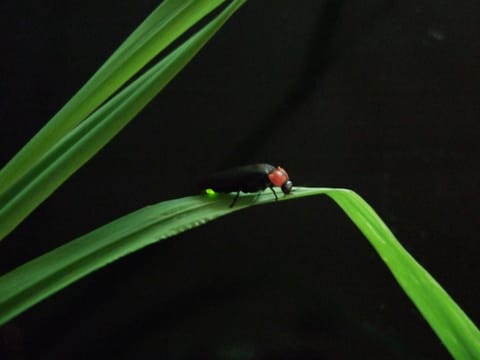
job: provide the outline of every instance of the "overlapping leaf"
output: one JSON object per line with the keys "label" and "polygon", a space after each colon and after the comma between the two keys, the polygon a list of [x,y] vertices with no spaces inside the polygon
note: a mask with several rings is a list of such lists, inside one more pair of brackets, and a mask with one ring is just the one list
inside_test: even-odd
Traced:
{"label": "overlapping leaf", "polygon": [[[54,129],[56,135],[48,134],[39,136],[37,141],[44,142],[42,154],[39,158],[37,145],[27,145],[21,154],[27,154],[29,161],[24,163],[22,155],[11,163],[16,165],[7,166],[0,177],[9,180],[14,177],[16,181],[8,181],[9,186],[0,191],[0,240],[4,237],[69,177],[73,173],[93,156],[104,146],[140,111],[157,95],[160,91],[195,55],[237,9],[243,4],[245,0],[238,0],[233,2],[208,24],[175,50],[93,113],[81,122],[77,115],[73,118],[63,115],[62,125],[58,125],[59,120],[53,119],[47,127]],[[139,46],[139,52],[145,52],[144,48],[152,50],[152,45],[141,45],[146,41],[157,36],[158,28],[152,29],[152,18],[148,18],[141,34],[134,33],[133,40],[127,40],[125,45],[120,48],[119,53],[130,52],[132,47]],[[94,107],[93,103],[97,104],[100,99],[95,96],[87,110],[83,110],[84,115]],[[110,85],[112,74],[106,80],[102,77],[98,84]],[[122,74],[118,75],[118,84],[125,79],[124,70],[118,70]],[[86,106],[75,97],[72,101],[81,108]],[[173,21],[169,18],[161,23],[168,25]],[[151,58],[151,53],[142,60]],[[137,57],[131,55],[133,63]],[[179,12],[183,14],[185,5]],[[114,89],[109,85],[109,93]],[[107,96],[106,90],[101,99]],[[112,60],[113,65],[118,61]]]}

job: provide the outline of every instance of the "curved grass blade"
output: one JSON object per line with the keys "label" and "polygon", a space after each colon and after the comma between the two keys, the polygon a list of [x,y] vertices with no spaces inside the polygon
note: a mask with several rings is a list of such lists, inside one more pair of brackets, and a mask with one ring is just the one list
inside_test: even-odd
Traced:
{"label": "curved grass blade", "polygon": [[83,87],[65,105],[0,171],[0,194],[10,187],[19,177],[25,173],[40,159],[64,136],[104,102],[127,81],[174,40],[202,18],[226,0],[164,0],[123,43]]}
{"label": "curved grass blade", "polygon": [[[198,195],[167,201],[141,209],[118,219],[29,262],[0,277],[0,325],[45,298],[93,271],[119,258],[153,243],[177,234],[231,212],[239,210],[256,200],[252,196],[249,201],[245,198],[240,199],[236,208],[230,208],[231,197],[227,195],[220,195],[210,198]],[[269,194],[262,202],[274,199]]]}
{"label": "curved grass blade", "polygon": [[239,7],[243,4],[246,0],[235,0],[213,20],[183,44],[110,100],[59,141],[32,167],[12,186],[0,196],[0,239],[4,238],[12,230],[32,211],[64,182],[67,178],[92,157],[116,135],[136,114],[142,110],[197,53]]}
{"label": "curved grass blade", "polygon": [[475,325],[441,286],[404,248],[369,204],[356,193],[349,190],[336,190],[325,193],[339,205],[369,241],[392,273],[396,280],[455,359],[480,359],[480,332]]}
{"label": "curved grass blade", "polygon": [[[269,191],[259,195],[246,193],[240,197],[234,208],[230,208],[231,195],[218,195],[214,197],[194,196],[168,201],[142,209],[121,218],[21,266],[0,278],[0,324],[4,323],[18,314],[64,287],[105,265],[121,257],[155,242],[235,211],[251,206],[274,201],[274,196]],[[326,188],[306,188],[296,187],[294,194],[280,197],[280,201],[315,195],[326,194],[339,205],[371,243],[405,292],[410,298],[455,359],[480,359],[480,333],[475,325],[426,270],[405,250],[376,213],[361,197],[351,190]]]}

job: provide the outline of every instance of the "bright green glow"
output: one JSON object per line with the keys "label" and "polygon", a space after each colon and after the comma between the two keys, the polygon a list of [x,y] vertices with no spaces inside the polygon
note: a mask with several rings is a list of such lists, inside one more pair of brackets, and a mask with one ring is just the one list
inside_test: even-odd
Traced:
{"label": "bright green glow", "polygon": [[209,196],[214,196],[218,194],[213,190],[214,189],[209,188],[205,190],[205,193]]}

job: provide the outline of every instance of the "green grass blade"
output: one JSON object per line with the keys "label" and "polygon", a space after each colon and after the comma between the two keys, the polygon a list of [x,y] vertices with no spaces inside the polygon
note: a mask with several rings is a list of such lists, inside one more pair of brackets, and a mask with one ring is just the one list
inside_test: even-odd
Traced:
{"label": "green grass blade", "polygon": [[0,171],[0,195],[16,182],[17,178],[25,173],[55,145],[58,141],[83,120],[115,92],[136,73],[180,35],[223,2],[225,0],[165,0],[124,42],[84,86],[77,93]]}
{"label": "green grass blade", "polygon": [[228,19],[245,1],[241,0],[235,0],[214,19],[183,44],[105,104],[59,141],[28,171],[12,186],[0,196],[0,239],[4,238],[10,232],[43,201],[52,193],[73,173],[92,157],[116,135],[137,113],[141,111],[197,53]]}
{"label": "green grass blade", "polygon": [[[153,243],[200,225],[216,218],[247,207],[274,201],[273,195],[268,191],[259,195],[253,194],[242,195],[233,209],[229,207],[232,198],[228,195],[218,195],[214,197],[194,196],[167,201],[136,211],[52,251],[0,277],[0,325],[52,294],[84,276],[121,257]],[[455,359],[480,359],[480,333],[475,325],[433,278],[401,245],[376,213],[362,198],[352,191],[344,189],[318,188],[304,188],[296,187],[294,194],[280,197],[280,201],[321,194],[325,194],[332,198],[345,212],[371,243],[403,289]]]}
{"label": "green grass blade", "polygon": [[167,201],[146,207],[116,220],[27,263],[0,277],[0,325],[43,299],[93,271],[119,258],[153,243],[187,230],[218,217],[245,207],[245,199],[241,199],[235,209],[228,208],[232,198],[228,196],[222,196],[206,201],[205,196],[193,196]]}
{"label": "green grass blade", "polygon": [[480,332],[475,325],[441,286],[406,250],[399,242],[373,209],[357,194],[348,190],[328,192],[328,194],[344,211],[370,242],[384,262],[388,267],[399,284],[412,301],[454,358],[459,359],[480,359]]}

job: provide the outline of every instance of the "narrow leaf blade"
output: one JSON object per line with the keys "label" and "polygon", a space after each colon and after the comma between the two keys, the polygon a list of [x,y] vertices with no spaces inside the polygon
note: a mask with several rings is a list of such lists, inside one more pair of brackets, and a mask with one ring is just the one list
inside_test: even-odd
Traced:
{"label": "narrow leaf blade", "polygon": [[[119,219],[48,253],[0,277],[0,324],[7,321],[55,292],[97,269],[121,257],[155,242],[215,219],[216,218],[247,207],[274,201],[274,196],[269,191],[259,195],[249,194],[241,195],[234,208],[230,208],[231,195],[217,195],[216,197],[194,196],[168,201],[145,208]],[[305,188],[297,187],[292,195],[279,197],[281,201],[316,195],[325,194],[332,198],[345,212],[367,238],[388,267],[399,284],[421,313],[454,358],[459,359],[473,359],[480,358],[480,331],[447,293],[423,267],[406,251],[371,207],[361,197],[351,190],[326,188]]]}
{"label": "narrow leaf blade", "polygon": [[118,94],[55,144],[44,156],[22,176],[18,178],[17,182],[0,196],[0,239],[4,238],[9,233],[44,200],[50,195],[72,174],[90,159],[134,118],[171,80],[200,50],[228,19],[245,1],[241,0],[234,1],[214,19],[183,44]]}
{"label": "narrow leaf blade", "polygon": [[127,81],[174,40],[202,18],[221,4],[225,0],[165,0],[152,13],[124,42],[92,77],[38,133],[0,170],[0,195],[16,182],[18,178],[28,171],[63,137],[83,120],[123,85]]}

